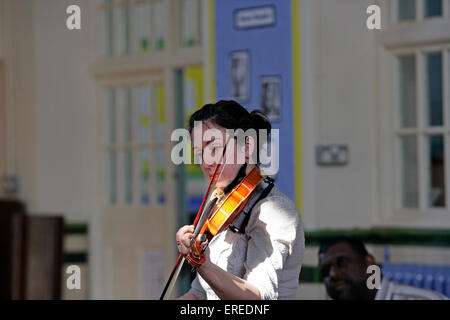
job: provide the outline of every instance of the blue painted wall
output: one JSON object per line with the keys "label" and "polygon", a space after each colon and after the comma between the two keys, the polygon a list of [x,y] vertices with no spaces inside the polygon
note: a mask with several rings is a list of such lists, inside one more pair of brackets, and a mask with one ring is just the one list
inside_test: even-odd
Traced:
{"label": "blue painted wall", "polygon": [[[231,52],[247,50],[250,54],[250,100],[240,102],[250,111],[254,109],[260,109],[261,100],[260,77],[277,75],[281,76],[281,121],[272,122],[272,127],[280,130],[280,167],[277,177],[276,186],[295,202],[294,161],[294,146],[292,100],[292,54],[291,31],[291,1],[287,0],[278,1],[248,0],[216,0],[215,8],[216,78],[216,88],[217,100],[230,99],[231,89]],[[236,29],[234,15],[235,10],[263,6],[274,5],[276,18],[274,25],[259,28],[247,29]]]}

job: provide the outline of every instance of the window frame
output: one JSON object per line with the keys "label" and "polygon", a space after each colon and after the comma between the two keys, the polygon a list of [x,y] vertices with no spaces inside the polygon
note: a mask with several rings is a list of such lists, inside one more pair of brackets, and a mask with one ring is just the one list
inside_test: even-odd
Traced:
{"label": "window frame", "polygon": [[385,7],[389,9],[390,15],[389,20],[389,24],[406,24],[416,22],[422,22],[426,20],[443,19],[448,19],[450,16],[450,0],[442,0],[443,4],[442,5],[442,16],[425,17],[425,0],[415,0],[416,13],[416,17],[414,20],[410,20],[398,21],[398,6],[399,0],[390,1],[388,6]]}
{"label": "window frame", "polygon": [[[203,43],[205,29],[201,26],[205,23],[205,15],[207,11],[203,2],[198,0],[199,19],[198,24],[200,41],[194,46],[188,47],[182,46],[180,33],[181,1],[175,0],[130,0],[124,1],[116,0],[110,3],[104,2],[98,7],[100,16],[105,17],[105,10],[127,6],[129,15],[128,21],[132,20],[136,5],[148,3],[151,16],[153,9],[152,5],[158,2],[162,3],[162,8],[164,16],[163,23],[164,46],[160,51],[153,46],[153,31],[150,31],[149,37],[150,45],[145,52],[136,52],[134,43],[136,36],[135,23],[130,22],[128,27],[129,31],[128,48],[126,54],[119,54],[115,53],[114,35],[115,25],[113,20],[110,26],[110,31],[103,29],[100,35],[104,42],[109,37],[111,41],[110,46],[112,51],[109,55],[104,48],[101,59],[92,65],[91,72],[96,80],[102,84],[101,92],[106,87],[113,87],[120,88],[126,86],[132,87],[136,84],[142,83],[155,84],[164,84],[166,104],[169,109],[173,98],[171,96],[169,102],[167,92],[174,91],[173,79],[176,70],[187,66],[204,65],[202,57],[206,55],[207,44]],[[112,204],[109,200],[109,189],[103,188],[102,205],[107,208],[130,207],[123,203],[121,193],[117,188],[116,204]],[[103,139],[100,144],[102,152],[100,156],[103,167],[108,164],[106,140]],[[166,113],[166,130],[170,131],[174,127],[173,119],[168,119],[175,110]],[[152,141],[148,147],[155,150],[165,147],[169,148],[170,142],[164,144]],[[143,208],[153,207],[153,201],[148,205],[136,204],[136,196],[134,191],[132,206]],[[107,166],[102,172],[102,185],[107,184]],[[121,153],[116,153],[116,166],[120,166],[119,159]],[[121,186],[119,171],[117,171],[117,184]],[[133,181],[132,190],[140,190]],[[132,161],[133,165],[137,157],[133,153]],[[173,174],[166,172],[167,179]],[[165,190],[171,190],[166,183]],[[110,149],[118,149],[110,145]],[[100,104],[103,109],[105,102]],[[105,115],[104,110],[99,113]],[[156,154],[150,158],[157,158]],[[111,13],[114,21],[114,12]],[[107,27],[103,23],[103,28]],[[157,147],[153,147],[156,143]]]}
{"label": "window frame", "polygon": [[[399,88],[398,68],[394,68],[394,72],[393,109],[394,128],[393,133],[395,137],[395,168],[401,169],[401,159],[399,137],[403,136],[412,135],[417,136],[418,168],[419,191],[418,210],[422,212],[431,212],[448,211],[450,207],[449,205],[450,193],[448,187],[450,183],[450,168],[449,164],[450,158],[449,147],[450,149],[449,96],[449,76],[447,71],[449,66],[450,44],[423,46],[392,50],[394,65],[398,66],[398,58],[400,55],[413,54],[415,55],[417,86],[416,96],[417,106],[417,120],[416,127],[412,127],[404,128],[400,127],[399,100]],[[444,89],[443,96],[443,115],[444,121],[443,126],[433,127],[427,125],[426,118],[426,101],[425,94],[426,90],[425,83],[425,58],[427,53],[443,52],[443,85]],[[432,208],[427,205],[429,192],[427,184],[428,179],[427,170],[429,165],[428,155],[428,138],[432,135],[444,135],[445,169],[445,180],[446,206],[443,208]],[[396,211],[407,210],[417,210],[403,208],[401,201],[401,182],[397,174],[395,177],[396,200],[395,207]],[[402,170],[396,170],[398,173]]]}
{"label": "window frame", "polygon": [[[378,129],[379,149],[378,161],[379,179],[379,208],[378,219],[380,224],[394,226],[441,227],[443,222],[450,223],[450,92],[450,28],[438,29],[450,25],[450,1],[444,0],[443,11],[443,16],[424,19],[419,19],[412,21],[397,22],[397,1],[380,0],[380,4],[385,15],[383,30],[376,35],[377,49],[377,63],[379,67],[377,74],[377,89],[379,96],[378,102],[380,109]],[[424,80],[425,75],[426,53],[443,51],[443,112],[444,122],[442,127],[430,127],[426,121],[426,89]],[[398,55],[415,54],[416,58],[416,78],[417,123],[415,128],[400,128]],[[444,138],[445,202],[445,208],[429,208],[427,187],[429,189],[427,162],[430,154],[426,153],[429,134],[443,134]],[[400,141],[399,136],[407,134],[415,134],[417,138],[418,166],[418,187],[419,191],[418,208],[404,208],[402,201],[401,156]]]}
{"label": "window frame", "polygon": [[[401,168],[401,163],[400,144],[399,137],[412,135],[417,137],[418,167],[419,190],[418,209],[424,211],[432,211],[448,210],[449,206],[448,203],[450,195],[448,188],[450,181],[448,159],[449,139],[450,127],[449,122],[449,118],[448,79],[448,71],[446,76],[445,70],[448,70],[450,50],[450,44],[443,44],[439,45],[432,45],[425,47],[415,47],[403,49],[392,50],[393,57],[396,61],[394,63],[394,88],[393,111],[395,143],[395,168]],[[428,138],[433,135],[444,135],[445,164],[446,180],[445,178],[446,208],[431,208],[427,206],[427,196],[429,192],[428,187],[424,182],[428,181],[427,170],[429,164],[428,159],[427,144]],[[443,94],[443,126],[428,126],[426,119],[426,102],[425,93],[426,91],[425,58],[428,53],[434,53],[437,52],[442,52],[443,60],[443,85],[444,89]],[[416,68],[417,89],[416,94],[417,119],[416,126],[404,128],[400,126],[399,98],[398,57],[403,55],[414,54],[415,58]],[[401,180],[397,177],[395,182],[397,195],[395,209],[400,210],[404,209],[401,203]]]}
{"label": "window frame", "polygon": [[[195,0],[195,10],[198,19],[195,23],[196,42],[192,45],[185,45],[183,42],[182,22],[183,8],[183,3],[179,0],[110,0],[110,3],[104,1],[99,7],[103,21],[102,28],[103,55],[105,58],[110,57],[126,57],[138,55],[146,55],[158,53],[178,53],[180,56],[189,51],[196,51],[201,50],[205,41],[203,33],[204,15],[205,4],[200,0]],[[138,32],[136,24],[136,7],[143,4],[147,4],[148,16],[149,20],[147,34],[149,43],[146,50],[140,50],[138,43],[137,45]],[[126,38],[121,40],[126,44],[126,48],[122,48],[117,53],[117,40],[115,33],[117,27],[116,23],[117,10],[123,8],[128,8],[127,23],[125,30],[128,35]],[[166,18],[170,17],[171,19],[162,20],[160,25],[163,42],[163,46],[158,48],[155,42],[157,36],[154,15],[156,10],[155,5],[161,3],[162,16]],[[110,13],[110,30],[107,30],[106,13],[109,9]],[[171,26],[167,27],[170,22]],[[181,58],[178,60],[185,60]]]}
{"label": "window frame", "polygon": [[[137,103],[136,88],[146,87],[149,91],[150,99],[153,99],[152,95],[156,90],[156,85],[164,85],[164,77],[156,75],[155,76],[125,81],[106,81],[103,88],[104,94],[104,102],[102,114],[105,115],[102,127],[102,157],[105,168],[104,185],[108,185],[109,170],[108,157],[109,151],[116,151],[116,168],[115,172],[116,178],[116,203],[110,202],[110,194],[108,188],[104,190],[103,202],[105,207],[122,207],[147,208],[151,207],[155,208],[166,205],[159,203],[152,198],[149,204],[145,204],[141,203],[138,192],[140,190],[138,177],[138,161],[137,152],[144,147],[151,151],[150,157],[153,166],[155,166],[156,154],[152,151],[164,150],[166,158],[171,156],[167,141],[157,141],[154,130],[156,127],[151,119],[149,142],[138,142],[136,120],[137,122]],[[115,118],[116,132],[116,142],[108,142],[109,128],[107,109],[109,89],[113,89],[115,99],[117,99],[117,90],[122,90],[125,88],[129,88],[131,96],[131,115],[132,134],[130,142],[118,140],[119,132],[118,117]],[[123,160],[119,159],[121,155],[120,151],[130,150],[132,171],[131,175],[132,183],[132,199],[131,204],[124,202],[125,190],[122,171],[124,170]],[[150,189],[156,178],[154,171],[149,181]],[[151,118],[155,107],[150,100],[150,116]],[[156,191],[152,192],[149,189],[149,195],[156,196]],[[116,115],[118,111],[117,105],[117,100],[115,100],[116,110]],[[167,180],[164,187],[167,194]],[[165,130],[169,130],[168,122]]]}

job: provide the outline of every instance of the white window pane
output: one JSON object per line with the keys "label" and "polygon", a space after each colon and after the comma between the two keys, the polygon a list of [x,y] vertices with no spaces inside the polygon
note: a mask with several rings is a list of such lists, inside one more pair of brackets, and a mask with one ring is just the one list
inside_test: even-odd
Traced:
{"label": "white window pane", "polygon": [[137,127],[136,125],[137,132],[138,142],[143,143],[148,143],[150,140],[150,129],[151,125],[150,112],[150,94],[148,86],[143,86],[136,89],[137,109]]}
{"label": "white window pane", "polygon": [[425,12],[425,17],[429,17],[442,16],[443,14],[443,4],[442,0],[425,0],[424,6]]}
{"label": "white window pane", "polygon": [[120,55],[125,54],[129,52],[129,12],[128,1],[124,0],[120,0],[115,2],[117,5],[113,10],[114,14],[113,19],[114,30],[113,35],[113,39],[114,55]]}
{"label": "white window pane", "polygon": [[416,59],[414,55],[406,55],[398,57],[399,65],[399,94],[400,116],[400,123],[401,127],[414,127],[417,125],[416,88]]}
{"label": "white window pane", "polygon": [[153,119],[155,119],[155,135],[156,141],[161,142],[165,140],[166,127],[165,118],[165,90],[164,85],[159,84],[154,87],[154,105],[153,112],[154,114]]}
{"label": "white window pane", "polygon": [[429,136],[429,186],[428,191],[429,207],[445,207],[445,185],[444,156],[444,137],[441,135]]}
{"label": "white window pane", "polygon": [[401,143],[400,147],[401,155],[401,175],[402,197],[402,206],[405,208],[417,208],[418,206],[419,193],[418,180],[418,168],[417,145],[417,140],[416,136],[406,136],[400,138]]}
{"label": "white window pane", "polygon": [[398,19],[399,21],[410,20],[414,20],[416,17],[416,1],[414,0],[398,0]]}
{"label": "white window pane", "polygon": [[427,109],[428,123],[429,126],[443,126],[443,65],[442,52],[432,53],[426,55],[426,83],[425,87],[427,91],[426,94]]}
{"label": "white window pane", "polygon": [[162,1],[158,1],[152,4],[152,26],[153,32],[154,48],[158,50],[162,50],[164,47],[164,23],[163,25],[164,17],[163,3]]}
{"label": "white window pane", "polygon": [[130,88],[126,87],[116,89],[116,113],[117,117],[116,121],[117,125],[117,142],[122,143],[127,143],[131,142],[132,136],[132,126],[131,105],[131,101]]}
{"label": "white window pane", "polygon": [[124,150],[121,152],[123,159],[123,166],[122,171],[123,169],[124,197],[124,203],[128,205],[132,204],[132,193],[133,195],[132,188],[133,183],[132,178],[132,155],[131,150],[126,149],[128,150]]}
{"label": "white window pane", "polygon": [[139,200],[140,205],[146,205],[150,204],[150,199],[151,201],[149,190],[150,192],[150,178],[151,166],[150,153],[150,149],[146,148],[139,149],[138,158],[138,170]]}
{"label": "white window pane", "polygon": [[[106,7],[103,15],[104,21],[104,52],[106,56],[111,56],[113,51],[112,46],[113,41],[112,39],[113,17],[113,12],[111,8],[112,7]],[[110,0],[105,0],[105,5],[111,5],[112,1]]]}
{"label": "white window pane", "polygon": [[155,154],[156,158],[156,182],[155,186],[156,188],[156,193],[158,204],[164,204],[166,201],[166,166],[167,166],[165,154],[165,150],[160,148],[158,149],[157,149]]}
{"label": "white window pane", "polygon": [[117,165],[116,152],[112,150],[108,152],[107,180],[108,192],[108,196],[109,202],[112,206],[113,205],[117,203],[117,174],[116,176],[117,169]]}
{"label": "white window pane", "polygon": [[112,88],[108,88],[106,94],[107,98],[106,96],[107,103],[106,108],[108,122],[107,125],[108,130],[107,137],[107,141],[110,145],[111,144],[116,142],[116,134],[117,136],[116,129],[116,113],[115,94],[115,90]]}
{"label": "white window pane", "polygon": [[134,45],[139,49],[136,51],[140,51],[144,52],[147,51],[149,47],[150,35],[150,7],[149,3],[140,3],[135,6],[136,30],[136,39],[134,39],[138,42]]}
{"label": "white window pane", "polygon": [[131,97],[131,90],[129,87],[125,88],[124,89],[124,106],[123,110],[124,116],[123,114],[124,128],[124,134],[125,142],[131,142],[132,140],[132,118]]}
{"label": "white window pane", "polygon": [[200,19],[199,14],[199,4],[198,0],[182,0],[182,25],[181,23],[182,31],[181,29],[183,43],[181,43],[185,46],[193,46],[199,43],[199,37],[200,31],[199,23]]}

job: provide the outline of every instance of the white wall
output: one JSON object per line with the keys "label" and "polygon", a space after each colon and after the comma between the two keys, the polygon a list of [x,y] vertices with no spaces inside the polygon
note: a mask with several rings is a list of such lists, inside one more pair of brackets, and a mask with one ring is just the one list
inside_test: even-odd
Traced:
{"label": "white wall", "polygon": [[19,198],[25,201],[29,208],[34,206],[35,200],[35,121],[34,94],[34,66],[33,59],[34,41],[32,34],[33,13],[29,2],[24,0],[15,1],[5,0],[1,3],[2,10],[1,23],[2,27],[1,48],[5,71],[4,121],[6,118],[6,156],[4,168],[7,174],[18,174],[19,184]]}
{"label": "white wall", "polygon": [[[96,113],[94,83],[88,72],[88,67],[99,55],[98,19],[93,17],[97,10],[100,1],[22,0],[2,0],[1,5],[2,18],[0,44],[1,53],[5,60],[7,141],[7,173],[19,175],[19,191],[18,198],[25,202],[30,213],[63,213],[67,221],[87,221],[95,208],[95,154]],[[66,7],[72,4],[78,4],[82,11],[82,30],[70,31],[66,29]]]}
{"label": "white wall", "polygon": [[[309,125],[309,133],[315,144],[345,144],[349,146],[350,158],[348,165],[341,167],[317,167],[314,160],[309,168],[316,173],[310,179],[311,183],[305,182],[305,188],[314,188],[305,201],[313,202],[306,206],[314,210],[305,214],[314,216],[308,226],[315,229],[332,228],[370,227],[377,218],[376,134],[375,107],[375,33],[366,28],[366,9],[372,2],[367,0],[363,1],[346,0],[334,1],[321,0],[319,1],[305,1],[303,7],[311,12],[312,16],[309,20],[310,27],[303,32],[301,36],[311,40],[305,43],[315,46],[305,48],[309,58],[303,61],[304,67],[310,73],[302,92],[305,112],[304,123],[313,121],[314,126]],[[315,157],[313,146],[304,152],[305,157]]]}
{"label": "white wall", "polygon": [[[96,144],[96,112],[94,82],[88,72],[88,66],[96,60],[101,53],[96,16],[98,1],[88,1],[34,0],[33,7],[34,68],[36,125],[36,169],[35,210],[41,212],[62,212],[69,221],[88,221],[95,208],[96,196],[95,192]],[[66,8],[73,3],[81,7],[81,30],[67,30],[66,25]]]}

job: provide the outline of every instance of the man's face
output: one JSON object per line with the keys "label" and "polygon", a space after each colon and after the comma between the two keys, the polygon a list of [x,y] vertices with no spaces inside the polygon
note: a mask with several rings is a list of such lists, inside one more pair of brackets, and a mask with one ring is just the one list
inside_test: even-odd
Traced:
{"label": "man's face", "polygon": [[329,295],[334,300],[350,300],[367,299],[368,293],[366,282],[368,276],[366,272],[367,266],[366,260],[358,255],[348,243],[337,243],[329,247],[326,252],[319,255],[319,270]]}

